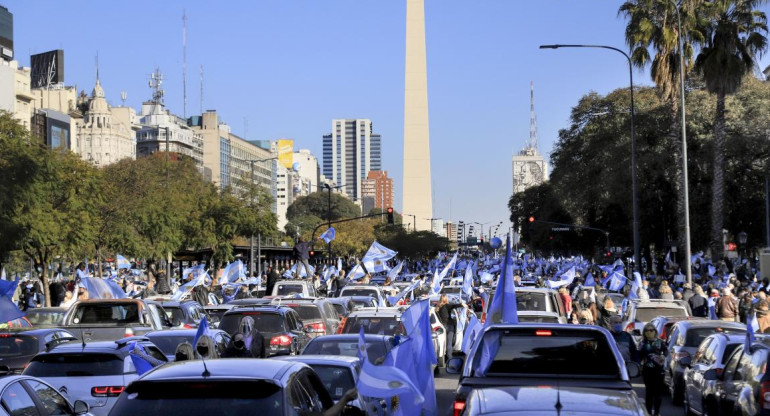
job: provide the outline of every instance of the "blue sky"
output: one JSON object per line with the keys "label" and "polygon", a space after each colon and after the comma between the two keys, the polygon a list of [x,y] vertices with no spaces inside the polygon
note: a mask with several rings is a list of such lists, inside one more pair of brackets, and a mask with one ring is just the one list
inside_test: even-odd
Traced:
{"label": "blue sky", "polygon": [[[405,0],[322,0],[178,1],[135,0],[130,2],[94,0],[68,1],[0,0],[14,15],[16,57],[27,67],[30,54],[60,48],[65,50],[65,82],[91,93],[95,77],[94,62],[98,50],[101,80],[109,102],[120,105],[120,91],[128,92],[127,104],[136,108],[151,95],[146,79],[156,66],[165,74],[166,104],[176,113],[182,115],[182,10],[187,13],[187,115],[200,113],[200,65],[204,67],[204,109],[215,109],[237,134],[243,134],[246,119],[248,140],[294,138],[296,148],[308,148],[320,159],[323,134],[330,133],[332,118],[372,118],[375,132],[382,135],[384,167],[395,180],[396,208],[400,208],[402,166]],[[616,12],[623,1],[573,0],[426,0],[426,27],[434,212],[436,218],[508,224],[507,201],[512,192],[511,157],[527,143],[529,132],[529,84],[534,81],[540,153],[550,153],[559,129],[566,126],[571,108],[581,96],[592,90],[603,93],[629,85],[625,58],[611,51],[586,49],[539,50],[537,45],[555,43],[605,44],[625,49],[623,35],[625,22]],[[648,74],[635,71],[636,84],[650,85]]]}

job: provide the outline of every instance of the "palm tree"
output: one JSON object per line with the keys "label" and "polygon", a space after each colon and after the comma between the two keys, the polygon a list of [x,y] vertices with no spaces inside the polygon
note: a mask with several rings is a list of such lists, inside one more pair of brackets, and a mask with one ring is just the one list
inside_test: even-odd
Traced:
{"label": "palm tree", "polygon": [[[679,89],[680,55],[678,48],[677,6],[673,0],[627,0],[620,8],[618,14],[626,17],[628,21],[625,32],[626,43],[631,49],[631,57],[635,67],[644,68],[650,63],[651,76],[664,100],[670,104],[670,124],[668,132],[668,140],[672,157],[674,162],[672,176],[676,178],[674,188],[677,194],[677,212],[679,220],[678,232],[681,241],[684,231],[684,210],[683,175],[681,159],[680,120],[678,116],[679,106],[678,87]],[[693,44],[698,45],[702,40],[702,32],[694,29],[698,26],[698,14],[693,12],[702,4],[703,0],[681,0],[679,7],[682,30],[683,50],[685,61],[685,71],[689,71],[693,64]]]}
{"label": "palm tree", "polygon": [[706,3],[700,10],[706,23],[701,29],[705,40],[703,47],[696,59],[695,68],[703,77],[708,91],[716,95],[716,111],[714,125],[714,148],[711,219],[711,240],[712,258],[720,259],[723,253],[722,236],[724,204],[724,150],[726,133],[725,128],[725,98],[739,89],[745,76],[755,69],[756,59],[767,49],[767,16],[757,8],[766,1],[758,0],[713,0]]}

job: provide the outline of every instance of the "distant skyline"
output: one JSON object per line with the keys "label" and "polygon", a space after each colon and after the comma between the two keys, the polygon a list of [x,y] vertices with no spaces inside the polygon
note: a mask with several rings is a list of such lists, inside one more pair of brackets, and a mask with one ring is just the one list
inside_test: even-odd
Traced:
{"label": "distant skyline", "polygon": [[[214,109],[235,133],[249,140],[295,139],[295,149],[308,148],[322,161],[322,138],[334,118],[369,118],[382,138],[383,169],[393,178],[396,210],[401,210],[404,89],[405,1],[324,0],[192,1],[163,2],[144,0],[129,2],[82,1],[0,0],[14,14],[14,40],[16,60],[29,67],[29,55],[55,49],[65,50],[65,83],[90,94],[96,78],[95,59],[99,53],[99,76],[109,104],[121,105],[120,92],[127,91],[126,104],[138,109],[152,95],[146,81],[157,66],[164,73],[165,103],[172,112],[182,116],[182,10],[187,16],[187,117],[200,113],[200,66],[204,67],[203,110]],[[604,44],[627,50],[624,40],[625,20],[616,14],[623,1],[594,1],[426,0],[426,35],[434,217],[456,221],[509,224],[507,202],[512,193],[511,157],[526,146],[529,136],[529,84],[534,81],[539,150],[548,157],[560,129],[567,127],[571,108],[590,90],[603,94],[629,85],[625,58],[611,51],[586,49],[538,50],[540,44],[567,43]],[[647,70],[634,72],[636,86],[652,84]],[[760,69],[768,66],[768,57],[761,58]]]}

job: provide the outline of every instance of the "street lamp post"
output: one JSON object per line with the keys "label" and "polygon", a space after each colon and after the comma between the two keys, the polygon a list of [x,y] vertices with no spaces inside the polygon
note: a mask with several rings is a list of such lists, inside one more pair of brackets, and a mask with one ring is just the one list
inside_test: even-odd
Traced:
{"label": "street lamp post", "polygon": [[[631,124],[630,128],[631,142],[631,161],[632,191],[633,237],[634,249],[634,271],[639,271],[641,263],[640,254],[639,227],[638,199],[637,176],[637,167],[635,143],[635,118],[634,99],[633,76],[633,65],[630,57],[626,52],[614,47],[603,45],[562,45],[557,44],[553,45],[540,45],[540,49],[577,48],[598,48],[612,50],[621,54],[627,59],[629,68],[630,90],[630,108]],[[689,253],[687,258],[689,259]]]}
{"label": "street lamp post", "polygon": [[410,214],[402,214],[402,216],[411,216],[413,219],[413,224],[412,222],[413,227],[413,231],[417,231],[416,226],[416,215]]}
{"label": "street lamp post", "polygon": [[[250,239],[250,255],[249,271],[253,276],[254,270],[254,259],[255,237],[252,232]],[[257,264],[257,273],[260,277],[262,275],[261,252],[261,233],[262,232],[258,233],[257,254],[258,259]],[[254,174],[254,166],[256,162],[263,162],[271,160],[277,160],[279,157],[270,157],[272,158],[259,159],[255,159],[249,160],[250,164],[251,172],[251,181],[252,187],[254,184],[255,177]],[[252,199],[252,205],[254,202],[252,197]]]}
{"label": "street lamp post", "polygon": [[[328,200],[327,213],[327,217],[328,227],[331,228],[331,197],[332,189],[338,189],[347,186],[347,184],[339,185],[331,187],[328,183],[324,183],[323,188],[328,190],[328,195],[327,202]],[[327,245],[327,255],[330,261],[332,257],[331,250],[331,240]]]}
{"label": "street lamp post", "polygon": [[484,225],[489,224],[489,222],[481,223],[477,222],[473,222],[473,224],[476,224],[480,226],[481,228],[480,236],[482,241],[483,241],[484,233]]}

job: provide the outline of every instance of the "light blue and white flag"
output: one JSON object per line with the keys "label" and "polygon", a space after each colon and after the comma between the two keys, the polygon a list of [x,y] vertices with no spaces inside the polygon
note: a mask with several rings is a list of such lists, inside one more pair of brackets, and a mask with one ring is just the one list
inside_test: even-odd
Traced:
{"label": "light blue and white flag", "polygon": [[361,265],[362,264],[358,264],[352,268],[348,274],[348,279],[352,281],[357,280],[365,276],[367,274],[366,273]]}
{"label": "light blue and white flag", "polygon": [[[508,272],[508,268],[504,267],[497,286],[495,293],[488,309],[485,326],[497,323],[518,324],[518,317],[517,304],[513,276]],[[511,260],[511,246],[510,235],[506,240],[506,251],[505,258],[506,264]]]}
{"label": "light blue and white flag", "polygon": [[462,290],[464,294],[469,297],[472,297],[473,269],[472,264],[465,268],[465,273],[463,281]]}
{"label": "light blue and white flag", "polygon": [[119,254],[116,255],[117,261],[117,269],[131,269],[131,264],[126,258]]}
{"label": "light blue and white flag", "polygon": [[391,281],[391,282],[395,281],[398,276],[403,268],[404,264],[404,261],[401,261],[393,268],[388,272],[388,277]]}
{"label": "light blue and white flag", "polygon": [[389,269],[387,266],[386,262],[396,256],[397,252],[390,249],[382,245],[376,241],[374,241],[365,255],[362,260],[363,264],[370,273],[374,273],[386,271]]}
{"label": "light blue and white flag", "polygon": [[83,287],[88,291],[88,295],[90,299],[119,299],[127,297],[124,291],[116,282],[109,280],[97,278],[82,278],[80,284]]}
{"label": "light blue and white flag", "polygon": [[434,274],[433,279],[431,283],[431,289],[430,294],[435,295],[439,293],[441,288],[441,282],[442,280],[438,272],[437,268],[435,271],[434,269]]}
{"label": "light blue and white flag", "polygon": [[553,289],[564,286],[569,286],[574,280],[576,273],[575,266],[573,266],[561,275],[559,280],[557,281],[548,280],[547,283],[549,288]]}
{"label": "light blue and white flag", "polygon": [[240,259],[228,264],[225,268],[220,279],[220,284],[235,283],[238,279],[246,277],[245,268],[243,263]]}
{"label": "light blue and white flag", "polygon": [[[204,285],[204,284],[209,274],[202,270],[195,269],[199,266],[197,266],[189,270],[196,270],[192,272],[193,278],[188,282],[177,288],[174,292],[171,297],[172,300],[179,301],[183,299],[187,295],[192,292],[195,286]],[[189,276],[189,273],[184,275]],[[225,283],[222,284],[224,287]]]}
{"label": "light blue and white flag", "polygon": [[328,282],[331,277],[337,275],[338,272],[335,266],[328,266],[323,273],[323,278],[324,282]]}
{"label": "light blue and white flag", "polygon": [[336,236],[336,231],[334,227],[330,227],[318,237],[320,239],[327,243],[327,244],[334,240]]}

